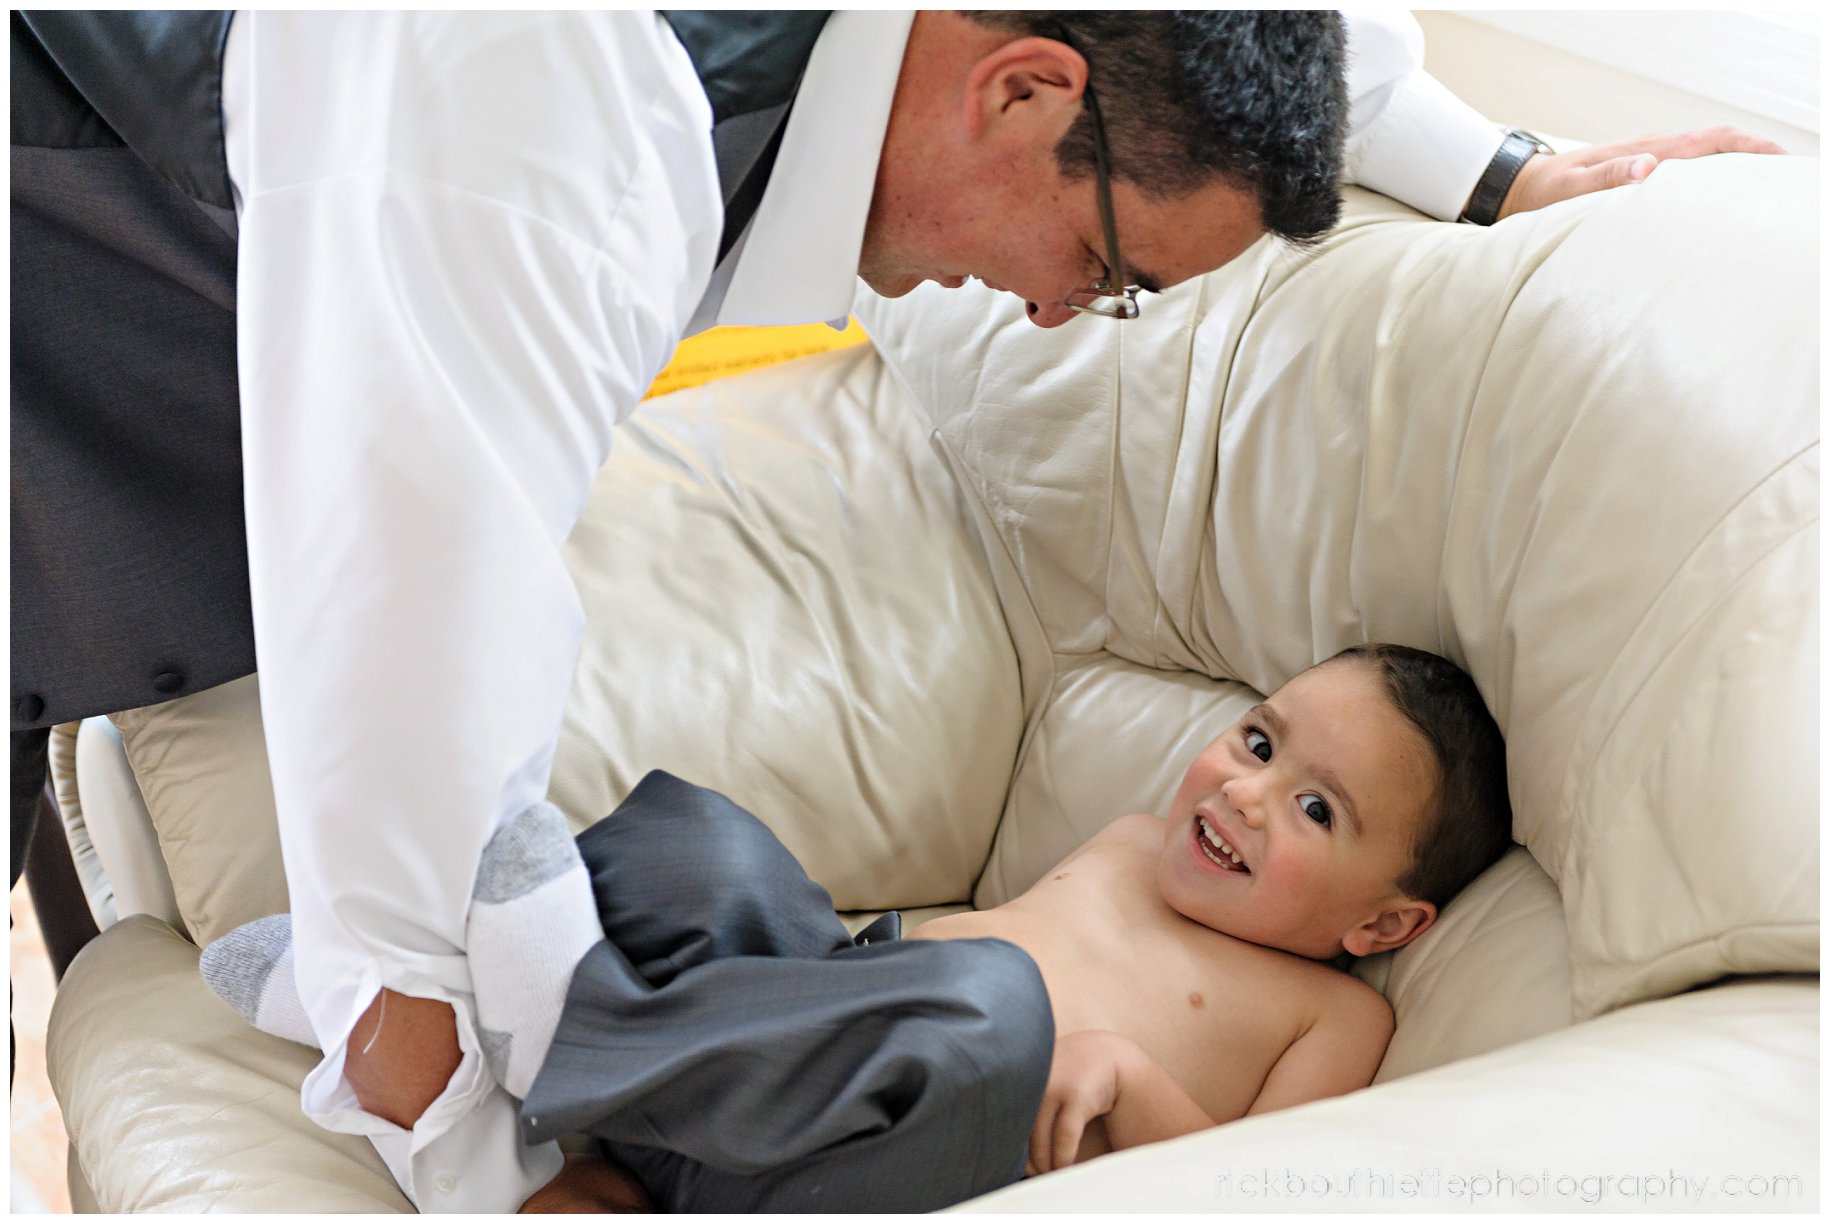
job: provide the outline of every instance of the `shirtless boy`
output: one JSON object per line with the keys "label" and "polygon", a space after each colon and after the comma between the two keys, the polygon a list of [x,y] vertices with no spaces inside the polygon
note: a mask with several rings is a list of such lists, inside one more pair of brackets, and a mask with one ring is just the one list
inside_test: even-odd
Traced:
{"label": "shirtless boy", "polygon": [[[843,931],[787,929],[830,916],[830,902],[781,849],[746,813],[705,841],[758,843],[746,869],[655,879],[692,856],[678,834],[653,848],[585,846],[605,934],[582,959],[557,1023],[523,1019],[500,1078],[526,1102],[524,1138],[587,1130],[668,1209],[923,1210],[1096,1156],[1367,1086],[1381,1061],[1394,1024],[1384,999],[1333,962],[1400,948],[1430,927],[1442,905],[1504,852],[1511,838],[1502,741],[1470,679],[1443,659],[1407,647],[1358,646],[1295,677],[1196,755],[1165,818],[1139,813],[1116,820],[1007,905],[932,920],[903,940],[855,947]],[[625,1209],[641,1201],[610,1163],[576,1160],[527,1206],[531,1210]],[[271,1032],[278,987],[251,1001],[219,986],[233,935],[213,946],[213,986]],[[657,937],[654,919],[674,902],[697,913]],[[580,840],[625,820],[622,808]],[[761,909],[801,907],[787,922]],[[513,874],[529,878],[525,845]],[[618,835],[642,836],[638,817]]]}

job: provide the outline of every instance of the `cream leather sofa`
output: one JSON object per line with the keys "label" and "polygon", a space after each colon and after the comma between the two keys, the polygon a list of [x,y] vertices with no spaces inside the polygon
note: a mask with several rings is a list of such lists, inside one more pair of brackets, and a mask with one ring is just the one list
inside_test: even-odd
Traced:
{"label": "cream leather sofa", "polygon": [[[580,826],[608,811],[650,766],[722,789],[769,821],[846,910],[991,905],[1010,897],[1113,816],[1163,808],[1192,752],[1264,691],[1349,643],[1384,638],[1441,650],[1470,668],[1508,736],[1518,842],[1416,945],[1358,968],[1392,1000],[1399,1026],[1377,1083],[1365,1091],[1092,1162],[979,1200],[992,1209],[1811,1208],[1818,1198],[1818,355],[1815,161],[1726,157],[1662,166],[1646,184],[1478,229],[1426,222],[1381,198],[1352,192],[1346,224],[1309,256],[1262,243],[1231,267],[1153,299],[1135,324],[1084,320],[1045,334],[979,286],[858,304],[877,344],[713,384],[650,404],[627,426],[569,550],[590,625],[552,782],[552,797]],[[296,1106],[311,1052],[249,1029],[201,985],[194,943],[284,905],[253,679],[117,718],[56,770],[71,817],[108,860],[151,825],[170,873],[144,885],[88,865],[117,918],[65,977],[51,1022],[50,1068],[73,1140],[77,1197],[107,1210],[406,1209],[364,1143],[314,1130]]]}

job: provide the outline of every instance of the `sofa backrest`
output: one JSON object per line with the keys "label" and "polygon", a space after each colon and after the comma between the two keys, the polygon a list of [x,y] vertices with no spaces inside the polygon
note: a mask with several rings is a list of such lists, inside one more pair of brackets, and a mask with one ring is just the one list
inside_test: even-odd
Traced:
{"label": "sofa backrest", "polygon": [[979,539],[951,473],[932,454],[924,427],[892,390],[874,351],[860,346],[658,398],[618,429],[616,445],[566,550],[588,624],[559,741],[549,795],[580,829],[608,813],[650,769],[659,768],[726,794],[769,824],[842,910],[942,906],[966,901],[991,849],[1022,728],[1015,657]]}
{"label": "sofa backrest", "polygon": [[[1167,799],[1189,751],[1236,715],[1244,690],[1269,691],[1303,668],[1359,640],[1395,640],[1442,652],[1470,670],[1507,736],[1516,835],[1562,891],[1578,1017],[1738,973],[1817,971],[1817,209],[1815,161],[1733,156],[1664,164],[1645,185],[1568,202],[1485,230],[1424,222],[1382,199],[1353,191],[1346,223],[1313,254],[1262,243],[1231,266],[1146,301],[1139,321],[1080,320],[1045,333],[986,289],[925,287],[895,303],[862,296],[857,311],[978,504],[1023,670],[1029,727],[981,903],[1021,890],[1051,863],[1066,830],[1109,818],[1111,791]],[[1182,695],[1155,698],[1203,725],[1174,740],[1136,736],[1137,712],[1111,696],[1145,669],[1191,676]]]}

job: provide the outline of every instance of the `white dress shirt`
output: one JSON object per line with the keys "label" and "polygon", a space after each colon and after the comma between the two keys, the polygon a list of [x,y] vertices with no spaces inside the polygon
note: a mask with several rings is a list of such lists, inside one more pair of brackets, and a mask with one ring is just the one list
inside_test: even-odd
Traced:
{"label": "white dress shirt", "polygon": [[1408,11],[1389,9],[1342,10],[1348,26],[1348,90],[1351,101],[1350,132],[1345,151],[1344,180],[1387,195],[1439,220],[1456,220],[1503,139],[1501,131],[1423,70],[1424,44],[1422,30]]}
{"label": "white dress shirt", "polygon": [[[907,13],[837,13],[816,44],[770,184],[735,256],[711,284],[723,216],[704,93],[681,46],[658,16],[634,13],[251,13],[236,15],[225,54],[224,133],[239,212],[238,334],[248,539],[262,707],[294,919],[299,990],[326,1053],[301,1090],[305,1112],[330,1129],[368,1135],[421,1211],[512,1211],[559,1168],[557,1149],[519,1147],[512,1099],[494,1085],[480,1054],[463,930],[480,849],[496,829],[544,796],[583,621],[560,549],[609,450],[612,426],[632,411],[682,335],[712,324],[841,320],[850,305],[879,150],[912,17]],[[1454,216],[1500,141],[1496,130],[1422,74],[1416,24],[1400,12],[1354,21],[1352,169],[1360,181],[1444,218]],[[361,1111],[342,1071],[350,1030],[381,987],[454,1005],[464,1061],[411,1133]]]}

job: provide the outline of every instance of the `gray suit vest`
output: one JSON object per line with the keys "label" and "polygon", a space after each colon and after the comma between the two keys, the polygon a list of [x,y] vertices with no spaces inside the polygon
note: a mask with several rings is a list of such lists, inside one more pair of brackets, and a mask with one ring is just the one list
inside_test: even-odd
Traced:
{"label": "gray suit vest", "polygon": [[[15,12],[11,13],[12,331],[11,426],[12,728],[17,731],[148,704],[221,684],[255,670],[242,485],[235,337],[235,218],[223,146],[221,107],[222,55],[232,14],[224,12]],[[714,113],[713,146],[726,207],[719,259],[727,255],[760,201],[802,73],[827,15],[823,12],[666,12],[702,81]]]}

